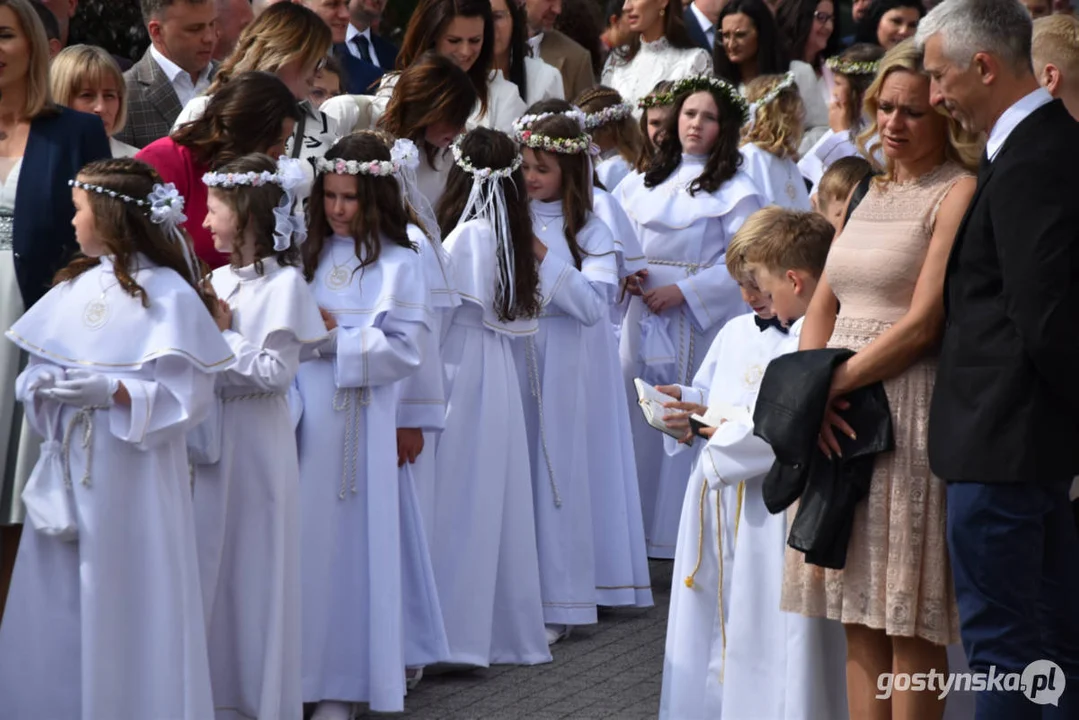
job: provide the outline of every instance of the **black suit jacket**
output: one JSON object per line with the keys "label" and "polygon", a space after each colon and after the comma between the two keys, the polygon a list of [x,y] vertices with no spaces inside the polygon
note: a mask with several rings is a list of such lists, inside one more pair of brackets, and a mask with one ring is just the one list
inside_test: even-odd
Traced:
{"label": "black suit jacket", "polygon": [[99,117],[60,107],[56,112],[47,112],[35,118],[32,122],[17,184],[13,233],[13,256],[17,279],[24,304],[27,309],[48,291],[54,275],[70,258],[76,248],[74,229],[71,224],[74,213],[71,188],[67,184],[89,162],[111,158],[110,145]]}
{"label": "black suit jacket", "polygon": [[349,94],[373,94],[377,87],[377,83],[384,73],[394,69],[398,51],[394,45],[376,34],[371,33],[372,48],[379,62],[378,66],[359,59],[352,55],[343,43],[334,47],[334,53],[343,66],[345,74],[345,84],[343,90]]}
{"label": "black suit jacket", "polygon": [[978,187],[958,231],[948,265],[944,289],[946,322],[930,416],[928,452],[932,470],[946,481],[1003,482],[1060,482],[1079,473],[1079,187],[1074,174],[1079,162],[1079,127],[1058,100],[1033,112],[1012,131],[991,165],[980,173]]}
{"label": "black suit jacket", "polygon": [[697,45],[711,53],[713,52],[713,47],[708,41],[707,37],[691,7],[687,5],[683,12],[684,23],[692,41]]}

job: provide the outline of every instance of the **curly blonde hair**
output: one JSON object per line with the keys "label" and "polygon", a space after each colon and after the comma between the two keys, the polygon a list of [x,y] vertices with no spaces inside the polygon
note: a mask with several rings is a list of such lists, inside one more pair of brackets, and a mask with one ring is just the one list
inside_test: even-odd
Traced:
{"label": "curly blonde hair", "polygon": [[[805,107],[797,87],[793,84],[779,92],[775,100],[757,109],[754,120],[743,128],[741,145],[752,144],[781,159],[796,159],[803,134]],[[746,85],[746,96],[750,104],[757,102],[784,81],[784,75],[765,75],[755,78]]]}
{"label": "curly blonde hair", "polygon": [[[863,156],[884,173],[873,180],[882,183],[894,181],[894,164],[886,156],[882,168],[876,158],[882,146],[879,136],[877,117],[880,96],[884,82],[891,73],[901,71],[923,76],[922,53],[916,46],[913,38],[908,38],[889,50],[881,60],[877,75],[865,94],[865,113],[870,119],[869,125],[857,138],[857,145]],[[984,134],[968,132],[941,107],[933,110],[947,118],[948,135],[945,150],[946,160],[955,162],[971,172],[976,172],[985,142]]]}

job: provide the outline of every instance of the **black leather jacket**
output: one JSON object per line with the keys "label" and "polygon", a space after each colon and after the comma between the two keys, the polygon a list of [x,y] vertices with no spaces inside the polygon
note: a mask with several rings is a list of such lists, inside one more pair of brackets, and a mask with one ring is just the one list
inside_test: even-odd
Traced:
{"label": "black leather jacket", "polygon": [[763,484],[763,497],[767,508],[773,514],[782,512],[797,499],[802,498],[790,530],[788,545],[804,553],[806,563],[834,569],[843,569],[856,505],[867,495],[876,454],[895,449],[890,410],[883,386],[880,382],[859,389],[846,396],[851,406],[842,415],[855,431],[857,439],[837,435],[843,457],[826,458],[816,445],[834,369],[854,354],[848,349],[820,349],[792,353],[778,357],[769,364],[762,381],[754,414],[754,433],[772,446],[777,458]]}

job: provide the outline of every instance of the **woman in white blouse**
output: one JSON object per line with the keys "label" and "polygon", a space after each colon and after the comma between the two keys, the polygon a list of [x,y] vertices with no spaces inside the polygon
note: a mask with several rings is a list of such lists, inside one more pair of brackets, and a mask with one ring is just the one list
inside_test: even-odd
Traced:
{"label": "woman in white blouse", "polygon": [[137,149],[113,138],[125,127],[127,115],[127,89],[121,70],[110,54],[100,47],[85,45],[74,45],[66,48],[53,59],[49,72],[51,94],[56,102],[79,111],[100,116],[108,137],[113,158],[135,156]]}
{"label": "woman in white blouse", "polygon": [[528,106],[547,99],[564,99],[563,80],[559,71],[539,58],[530,56],[530,48],[527,39],[527,21],[524,11],[516,1],[492,0],[494,24],[494,67],[496,72],[516,86],[519,94]]}
{"label": "woman in white blouse", "polygon": [[692,43],[682,19],[682,3],[678,0],[625,0],[622,17],[628,28],[634,35],[628,45],[612,50],[602,73],[601,83],[618,91],[625,101],[634,105],[652,90],[660,80],[676,80],[695,75],[712,73],[712,59],[710,54]]}
{"label": "woman in white blouse", "polygon": [[836,54],[839,40],[835,32],[836,17],[834,0],[780,0],[776,17],[781,35],[785,40],[791,58],[790,71],[795,77],[806,108],[805,131],[800,149],[800,155],[810,149],[829,130],[829,105],[831,98],[831,81],[824,66],[825,59]]}
{"label": "woman in white blouse", "polygon": [[[479,99],[466,128],[481,126],[511,132],[513,121],[523,114],[527,106],[515,86],[494,69],[495,37],[494,19],[490,0],[420,0],[411,17],[395,64],[399,71],[409,67],[421,54],[432,50],[450,59],[468,74]],[[384,76],[374,98],[375,113],[381,115],[392,96],[399,74],[393,73]]]}

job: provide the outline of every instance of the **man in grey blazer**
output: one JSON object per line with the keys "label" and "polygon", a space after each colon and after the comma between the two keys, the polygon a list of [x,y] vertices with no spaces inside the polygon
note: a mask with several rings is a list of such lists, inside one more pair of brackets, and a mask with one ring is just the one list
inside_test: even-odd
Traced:
{"label": "man in grey blazer", "polygon": [[128,121],[123,131],[115,136],[117,140],[139,148],[168,135],[183,106],[194,97],[207,89],[216,66],[212,57],[217,36],[216,25],[217,7],[214,0],[140,0],[142,12],[152,43],[141,59],[124,75],[128,93]]}

